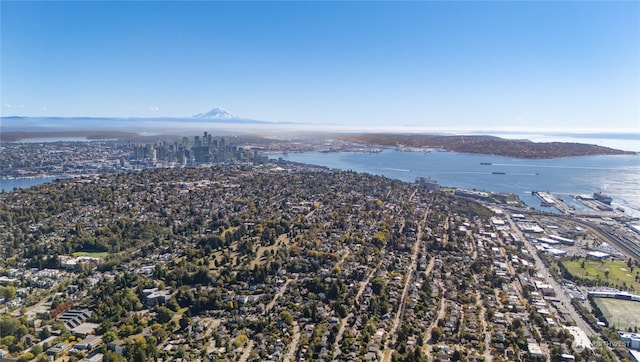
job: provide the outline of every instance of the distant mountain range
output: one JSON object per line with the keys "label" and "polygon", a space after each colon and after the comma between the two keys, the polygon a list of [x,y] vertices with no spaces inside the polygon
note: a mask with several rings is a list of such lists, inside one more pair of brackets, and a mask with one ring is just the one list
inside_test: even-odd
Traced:
{"label": "distant mountain range", "polygon": [[[239,117],[221,108],[216,107],[207,112],[185,117],[119,117],[48,117],[6,116],[0,117],[0,142],[20,140],[31,136],[40,137],[44,134],[57,134],[79,132],[89,132],[93,139],[96,132],[105,132],[109,135],[124,133],[134,133],[146,135],[181,134],[206,131],[213,132],[251,132],[304,134],[332,133],[331,138],[342,138],[352,142],[388,146],[402,145],[406,146],[443,148],[451,151],[469,153],[494,154],[512,157],[527,158],[543,158],[606,154],[619,154],[618,150],[572,142],[535,142],[483,136],[480,132],[470,135],[452,137],[456,132],[444,134],[427,130],[420,132],[412,130],[407,133],[400,128],[394,128],[385,132],[371,133],[366,125],[359,129],[340,128],[344,125],[263,121]],[[607,144],[601,141],[593,142],[592,138],[596,138],[635,141],[640,139],[640,134],[607,133],[573,134],[549,133],[572,139],[584,139],[596,144]],[[509,131],[486,131],[494,136],[511,135]],[[624,148],[638,150],[635,145]],[[523,133],[522,138],[527,138]]]}
{"label": "distant mountain range", "polygon": [[65,131],[88,130],[94,131],[101,130],[115,130],[132,131],[141,130],[148,131],[149,129],[160,130],[168,128],[172,129],[201,128],[216,124],[227,128],[236,126],[246,128],[252,125],[275,125],[284,123],[255,120],[239,117],[221,108],[214,108],[205,113],[200,113],[190,117],[157,117],[153,118],[147,117],[58,117],[54,116],[44,117],[12,116],[0,117],[0,132],[17,131],[25,132],[36,131]]}

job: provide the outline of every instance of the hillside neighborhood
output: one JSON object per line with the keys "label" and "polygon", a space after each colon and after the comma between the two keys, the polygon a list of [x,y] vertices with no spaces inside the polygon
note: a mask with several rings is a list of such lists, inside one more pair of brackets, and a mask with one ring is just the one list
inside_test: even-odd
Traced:
{"label": "hillside neighborhood", "polygon": [[[640,263],[609,244],[605,234],[578,221],[533,211],[509,196],[461,190],[440,190],[431,184],[412,184],[380,177],[278,161],[254,163],[149,169],[109,174],[93,174],[0,194],[0,260],[0,360],[5,361],[145,361],[149,360],[204,361],[512,361],[549,360],[639,360],[639,319],[613,313],[625,302],[638,304]],[[600,220],[626,240],[637,240],[637,233],[614,220]],[[620,265],[629,277],[610,271],[600,275],[599,265]]]}

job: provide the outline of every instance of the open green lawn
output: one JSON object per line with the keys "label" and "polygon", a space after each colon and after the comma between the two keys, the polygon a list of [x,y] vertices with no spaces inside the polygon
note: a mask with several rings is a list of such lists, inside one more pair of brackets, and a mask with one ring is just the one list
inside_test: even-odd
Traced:
{"label": "open green lawn", "polygon": [[[256,256],[250,262],[249,267],[253,268],[257,265],[262,265],[266,262],[265,253],[268,251],[276,252],[281,245],[278,244],[289,245],[290,240],[285,233],[278,236],[275,244],[268,246],[260,246],[260,237],[253,237],[255,252],[256,250]],[[215,265],[215,260],[220,262],[225,252],[230,251],[231,263],[235,265],[240,254],[237,252],[238,242],[234,241],[228,249],[214,251],[211,255],[212,257],[209,266],[210,271],[218,269]],[[227,229],[222,233],[223,237],[228,232],[233,232],[238,227],[232,227]],[[247,258],[246,255],[243,260]]]}
{"label": "open green lawn", "polygon": [[277,243],[282,242],[286,245],[290,244],[290,240],[286,234],[282,234],[276,239],[276,243],[272,245],[263,247],[264,246],[258,246],[257,252],[255,257],[250,264],[250,268],[254,268],[257,265],[263,265],[266,261],[265,257],[265,252],[268,251],[276,252],[279,247]]}
{"label": "open green lawn", "polygon": [[74,252],[72,255],[75,257],[82,256],[86,256],[98,258],[105,258],[110,254],[107,252]]}
{"label": "open green lawn", "polygon": [[[604,261],[604,262],[582,259],[574,261],[569,260],[561,262],[568,271],[573,276],[590,280],[598,280],[607,281],[615,285],[620,289],[624,289],[625,285],[634,289],[636,293],[640,293],[640,283],[636,281],[636,275],[640,275],[640,268],[634,268],[632,272],[625,262],[619,261]],[[581,267],[584,260],[584,268]],[[608,278],[606,273],[608,270]]]}
{"label": "open green lawn", "polygon": [[622,300],[611,298],[595,298],[595,301],[607,320],[608,324],[611,326],[615,325],[618,330],[627,330],[629,327],[634,328],[640,328],[640,302]]}

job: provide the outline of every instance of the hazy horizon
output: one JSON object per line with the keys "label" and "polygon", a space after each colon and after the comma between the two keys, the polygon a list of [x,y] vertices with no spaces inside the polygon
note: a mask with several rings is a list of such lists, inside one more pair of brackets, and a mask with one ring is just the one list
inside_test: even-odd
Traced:
{"label": "hazy horizon", "polygon": [[199,119],[190,117],[174,118],[161,117],[155,118],[115,118],[105,117],[97,118],[77,117],[73,118],[55,117],[3,117],[0,128],[4,132],[50,132],[59,133],[70,132],[121,131],[134,132],[142,135],[185,134],[205,131],[214,132],[251,134],[267,136],[308,135],[325,135],[345,133],[364,133],[466,135],[487,135],[510,139],[527,139],[534,142],[570,142],[594,144],[629,151],[640,152],[640,132],[622,132],[614,130],[600,131],[596,130],[548,129],[488,128],[436,127],[409,125],[376,125],[372,126],[285,122],[281,123],[255,120],[235,119]]}
{"label": "hazy horizon", "polygon": [[81,117],[184,118],[219,106],[245,119],[377,129],[401,126],[423,129],[540,130],[640,132],[640,2],[184,2],[30,2],[2,1],[1,6],[2,115]]}

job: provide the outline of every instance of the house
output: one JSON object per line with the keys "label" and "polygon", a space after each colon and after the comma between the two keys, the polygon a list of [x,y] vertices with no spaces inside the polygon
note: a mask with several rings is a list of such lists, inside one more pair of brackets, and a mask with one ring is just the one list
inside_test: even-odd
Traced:
{"label": "house", "polygon": [[171,298],[171,293],[167,290],[160,290],[157,288],[152,288],[148,289],[143,289],[143,297],[145,298],[145,302],[147,306],[152,306],[160,304],[165,304]]}
{"label": "house", "polygon": [[102,343],[102,336],[89,335],[81,341],[76,344],[75,348],[79,350],[91,350],[95,348]]}
{"label": "house", "polygon": [[539,344],[534,341],[529,341],[528,344],[528,351],[530,356],[534,358],[542,358],[545,356],[544,355],[541,348]]}
{"label": "house", "polygon": [[95,333],[95,330],[101,325],[94,323],[81,323],[81,324],[72,329],[71,331],[73,335],[79,338],[85,338]]}
{"label": "house", "polygon": [[46,351],[47,355],[52,356],[56,358],[63,355],[72,348],[70,344],[64,344],[60,343],[50,348]]}
{"label": "house", "polygon": [[86,309],[70,309],[60,314],[56,319],[60,321],[64,322],[67,328],[72,329],[78,326],[83,323],[92,316],[92,312]]}
{"label": "house", "polygon": [[597,251],[587,252],[587,257],[588,259],[597,260],[605,260],[609,258],[610,256],[610,254],[602,252]]}
{"label": "house", "polygon": [[124,340],[118,339],[111,342],[107,344],[108,349],[113,351],[117,354],[122,356],[126,348],[126,344]]}
{"label": "house", "polygon": [[635,333],[619,332],[619,335],[620,339],[628,348],[636,350],[640,350],[640,335],[639,333]]}
{"label": "house", "polygon": [[97,353],[95,354],[90,356],[86,358],[86,362],[102,362],[104,358],[104,355],[101,353]]}

